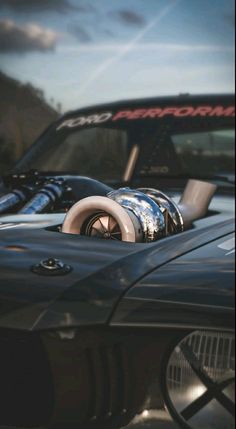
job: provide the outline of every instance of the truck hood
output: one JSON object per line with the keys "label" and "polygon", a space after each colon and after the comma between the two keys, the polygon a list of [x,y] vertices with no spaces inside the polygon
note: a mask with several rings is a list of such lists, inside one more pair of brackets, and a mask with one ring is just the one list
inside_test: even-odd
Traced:
{"label": "truck hood", "polygon": [[[234,221],[226,221],[200,230],[193,230],[150,244],[137,244],[93,239],[85,237],[60,233],[46,229],[4,229],[0,231],[0,327],[27,330],[39,330],[64,327],[83,326],[109,323],[120,300],[135,284],[152,272],[165,264],[207,244],[231,233],[234,229]],[[70,266],[71,270],[68,274],[59,276],[48,276],[36,274],[32,271],[32,267],[49,258],[55,258]]]}

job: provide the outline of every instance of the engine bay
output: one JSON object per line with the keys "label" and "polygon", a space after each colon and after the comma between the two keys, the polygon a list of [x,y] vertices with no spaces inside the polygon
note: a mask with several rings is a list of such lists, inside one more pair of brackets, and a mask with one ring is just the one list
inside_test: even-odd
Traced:
{"label": "engine bay", "polygon": [[[33,170],[26,173],[11,174],[3,177],[3,184],[0,188],[0,214],[25,212],[25,214],[52,213],[66,213],[78,200],[94,194],[105,195],[113,189],[97,181],[86,177],[71,175],[64,175],[58,176],[50,173],[44,174]],[[35,205],[31,208],[25,206],[26,204],[34,200]],[[39,201],[39,195],[43,194],[48,198],[43,198]],[[15,194],[14,199],[12,194]]]}
{"label": "engine bay", "polygon": [[212,198],[218,188],[214,184],[197,180],[189,180],[178,204],[167,194],[157,189],[149,188],[132,189],[128,187],[114,189],[101,182],[87,177],[77,176],[57,176],[43,175],[36,171],[26,173],[9,175],[3,179],[5,187],[1,189],[0,204],[0,215],[8,215],[17,214],[25,217],[43,214],[66,214],[59,228],[60,233],[77,234],[102,239],[138,243],[147,243],[154,242],[174,234],[178,234],[192,227],[194,221],[206,216]]}

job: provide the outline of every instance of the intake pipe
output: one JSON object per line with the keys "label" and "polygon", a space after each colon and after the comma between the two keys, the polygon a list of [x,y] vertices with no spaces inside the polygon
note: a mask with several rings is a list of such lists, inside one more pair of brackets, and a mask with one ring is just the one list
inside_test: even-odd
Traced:
{"label": "intake pipe", "polygon": [[37,192],[27,204],[20,210],[19,214],[30,215],[43,213],[46,209],[50,209],[55,203],[59,199],[60,199],[64,191],[64,183],[59,181],[55,181],[44,186],[39,190]]}
{"label": "intake pipe", "polygon": [[21,187],[20,189],[16,189],[0,198],[0,214],[11,212],[12,209],[13,211],[13,208],[16,208],[26,202],[28,197],[30,197],[32,193],[32,189],[28,187]]}
{"label": "intake pipe", "polygon": [[178,207],[183,219],[185,229],[189,228],[195,220],[202,218],[206,215],[212,199],[216,191],[217,186],[211,183],[197,180],[189,180],[179,203]]}

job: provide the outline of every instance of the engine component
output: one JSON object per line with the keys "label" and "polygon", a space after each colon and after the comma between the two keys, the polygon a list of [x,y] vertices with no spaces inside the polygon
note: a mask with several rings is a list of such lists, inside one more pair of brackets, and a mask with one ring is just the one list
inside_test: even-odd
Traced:
{"label": "engine component", "polygon": [[211,183],[201,181],[197,180],[189,180],[179,204],[179,209],[184,221],[185,227],[191,226],[192,222],[196,220],[205,216],[207,212],[212,198],[215,192],[216,192],[217,186]]}
{"label": "engine component", "polygon": [[165,230],[166,228],[164,215],[154,200],[147,195],[142,192],[138,190],[132,190],[128,188],[122,188],[120,189],[109,193],[108,197],[112,199],[118,203],[130,213],[130,212],[134,215],[138,222],[139,228],[142,232],[142,241],[147,242],[157,241],[156,240],[165,236]]}
{"label": "engine component", "polygon": [[29,187],[21,187],[20,189],[16,189],[0,198],[0,214],[9,212],[12,209],[25,202],[31,193],[31,191]]}
{"label": "engine component", "polygon": [[141,188],[139,190],[147,195],[158,204],[159,207],[165,218],[166,232],[165,230],[166,235],[169,235],[178,233],[183,232],[184,228],[184,223],[183,218],[177,205],[174,201],[161,191],[149,188]]}
{"label": "engine component", "polygon": [[163,237],[166,235],[166,224],[164,215],[156,202],[139,190],[132,190],[128,188],[122,188],[119,190],[110,192],[106,197],[90,197],[83,200],[74,205],[67,215],[63,225],[62,232],[86,235],[100,238],[118,240],[133,242],[151,242]]}
{"label": "engine component", "polygon": [[162,192],[158,190],[146,188],[135,190],[128,188],[123,188],[108,193],[106,197],[95,196],[86,198],[80,201],[73,206],[68,213],[64,221],[62,229],[63,233],[79,234],[99,238],[135,242],[152,242],[167,236],[182,232],[191,225],[193,221],[205,215],[216,187],[209,183],[192,180],[189,181],[185,190],[179,206],[170,198]]}
{"label": "engine component", "polygon": [[138,223],[138,221],[131,211],[126,210],[118,203],[107,197],[93,196],[95,197],[89,197],[82,200],[75,204],[68,213],[66,217],[61,232],[75,234],[84,234],[90,236],[95,236],[106,239],[110,239],[114,238],[114,233],[118,232],[117,236],[123,241],[136,242],[142,241],[142,232],[141,227]]}
{"label": "engine component", "polygon": [[64,186],[62,181],[58,181],[47,184],[37,192],[35,196],[21,209],[19,213],[22,214],[28,214],[26,215],[33,214],[41,213],[47,208],[48,208],[53,205],[56,201],[58,199],[62,196],[64,190]]}

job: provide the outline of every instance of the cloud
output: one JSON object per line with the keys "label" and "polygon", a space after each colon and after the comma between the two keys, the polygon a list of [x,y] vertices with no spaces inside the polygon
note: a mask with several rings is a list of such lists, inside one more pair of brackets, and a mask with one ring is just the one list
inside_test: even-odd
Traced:
{"label": "cloud", "polygon": [[76,8],[67,0],[0,0],[0,9],[3,8],[12,10],[18,12],[25,13],[44,12],[55,11],[61,13],[67,12],[68,10]]}
{"label": "cloud", "polygon": [[84,29],[81,25],[77,24],[74,24],[70,30],[71,34],[72,34],[76,37],[79,42],[84,43],[88,43],[92,41],[92,38],[88,31]]}
{"label": "cloud", "polygon": [[131,25],[135,26],[140,27],[144,26],[146,24],[146,20],[145,19],[142,15],[135,12],[127,9],[123,9],[123,10],[116,11],[111,13],[111,15],[122,23],[126,25]]}
{"label": "cloud", "polygon": [[25,53],[35,51],[49,51],[55,48],[58,37],[56,33],[51,30],[43,28],[35,24],[28,24],[24,26],[20,26],[15,23],[11,20],[6,19],[4,20],[0,20],[0,53]]}

